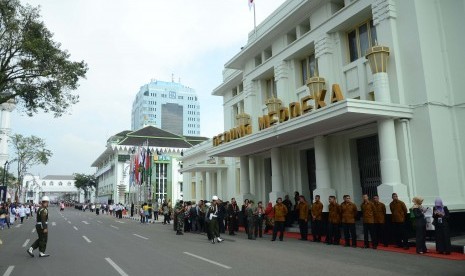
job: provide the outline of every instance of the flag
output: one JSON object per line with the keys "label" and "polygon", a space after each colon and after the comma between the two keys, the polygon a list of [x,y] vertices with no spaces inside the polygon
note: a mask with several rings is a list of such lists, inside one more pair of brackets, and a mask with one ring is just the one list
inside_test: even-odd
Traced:
{"label": "flag", "polygon": [[248,0],[249,9],[251,10],[255,5],[254,0]]}

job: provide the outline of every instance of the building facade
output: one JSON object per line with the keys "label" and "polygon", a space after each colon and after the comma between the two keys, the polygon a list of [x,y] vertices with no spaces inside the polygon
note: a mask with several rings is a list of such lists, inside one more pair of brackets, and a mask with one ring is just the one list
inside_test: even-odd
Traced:
{"label": "building facade", "polygon": [[195,90],[181,84],[181,83],[152,80],[151,82],[141,87],[134,100],[132,110],[132,123],[131,130],[138,130],[145,126],[151,125],[173,133],[179,135],[196,136],[200,135],[200,105]]}
{"label": "building facade", "polygon": [[[124,131],[112,136],[108,139],[106,149],[91,165],[97,169],[95,174],[98,184],[96,201],[102,203],[111,203],[136,204],[147,202],[169,200],[174,201],[183,198],[183,183],[180,171],[182,164],[180,158],[184,151],[193,146],[206,140],[208,138],[193,136],[179,136],[152,126],[147,126],[136,131]],[[142,165],[142,160],[151,160]],[[136,176],[136,171],[143,172]]]}
{"label": "building facade", "polygon": [[[48,175],[42,178],[39,176],[26,175],[23,180],[22,191],[23,199],[22,197],[22,202],[29,202],[40,203],[41,196],[48,196],[51,202],[68,201],[66,202],[84,203],[85,198],[84,191],[75,187],[74,175]],[[92,201],[95,196],[95,191],[89,191],[88,199]]]}
{"label": "building facade", "polygon": [[436,197],[441,197],[453,212],[462,212],[465,207],[465,94],[459,89],[465,85],[465,55],[461,54],[460,47],[465,41],[461,28],[465,26],[464,1],[344,0],[287,0],[249,35],[248,43],[225,65],[222,83],[213,91],[213,95],[223,97],[225,128],[210,140],[186,151],[183,158],[183,174],[186,185],[184,198],[204,199],[216,194],[226,200],[252,198],[263,201],[273,201],[287,194],[292,198],[295,190],[309,198],[318,193],[325,203],[329,195],[335,195],[341,203],[344,194],[351,195],[356,203],[361,203],[362,194],[379,195],[382,202],[389,203],[394,192],[409,206],[413,196],[424,196],[426,205],[432,205]]}

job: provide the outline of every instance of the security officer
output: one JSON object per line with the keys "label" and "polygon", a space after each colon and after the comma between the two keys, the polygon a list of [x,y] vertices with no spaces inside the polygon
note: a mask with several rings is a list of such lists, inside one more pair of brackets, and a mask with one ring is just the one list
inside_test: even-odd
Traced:
{"label": "security officer", "polygon": [[184,204],[183,200],[181,200],[176,204],[175,208],[176,220],[176,235],[183,235],[184,222],[185,210]]}
{"label": "security officer", "polygon": [[37,212],[36,221],[36,229],[38,234],[38,238],[26,252],[32,257],[34,257],[33,250],[39,248],[39,257],[47,257],[51,255],[45,253],[48,236],[48,227],[47,223],[48,219],[48,209],[47,209],[49,202],[49,196],[42,196],[42,205]]}

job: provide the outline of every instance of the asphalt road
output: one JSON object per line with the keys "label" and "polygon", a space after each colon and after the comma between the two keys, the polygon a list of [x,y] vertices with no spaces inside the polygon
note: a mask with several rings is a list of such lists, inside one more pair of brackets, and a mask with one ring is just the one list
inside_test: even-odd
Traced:
{"label": "asphalt road", "polygon": [[465,275],[465,262],[445,260],[417,255],[410,255],[370,249],[355,249],[301,241],[293,239],[271,242],[269,236],[253,241],[247,239],[243,233],[233,236],[226,235],[224,243],[210,244],[204,235],[187,233],[182,236],[177,236],[170,225],[155,224],[141,225],[136,221],[128,219],[117,220],[111,216],[79,211],[70,208],[62,212],[52,206],[49,213],[49,237],[47,252],[52,256],[39,259],[37,250],[33,259],[25,252],[37,237],[37,233],[33,232],[35,220],[28,219],[20,226],[15,225],[12,229],[0,231],[0,239],[4,240],[0,248],[0,276],[33,275],[81,275],[244,275],[394,275]]}

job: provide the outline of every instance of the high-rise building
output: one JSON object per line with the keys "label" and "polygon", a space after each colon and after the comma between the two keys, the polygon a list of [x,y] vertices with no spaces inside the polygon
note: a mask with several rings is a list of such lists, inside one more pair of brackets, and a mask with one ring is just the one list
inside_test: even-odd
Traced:
{"label": "high-rise building", "polygon": [[149,125],[154,126],[179,135],[189,135],[191,136],[200,135],[200,105],[194,89],[188,87],[176,82],[168,82],[153,80],[151,82],[142,86],[134,99],[132,110],[132,122],[131,126],[132,130],[137,130]]}

